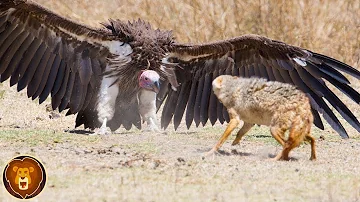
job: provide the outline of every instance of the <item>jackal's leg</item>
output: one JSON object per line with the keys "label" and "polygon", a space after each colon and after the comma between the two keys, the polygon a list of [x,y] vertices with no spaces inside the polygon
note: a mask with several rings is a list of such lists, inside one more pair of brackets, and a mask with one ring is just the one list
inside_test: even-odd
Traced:
{"label": "jackal's leg", "polygon": [[233,145],[235,145],[239,143],[239,142],[242,138],[242,137],[255,125],[250,123],[244,122],[243,126],[242,127],[238,132],[235,139],[232,144]]}
{"label": "jackal's leg", "polygon": [[240,122],[240,120],[236,113],[230,113],[233,111],[229,110],[230,121],[227,126],[227,127],[222,136],[215,146],[208,152],[205,154],[206,156],[214,153],[219,149],[226,140],[233,130],[237,127]]}
{"label": "jackal's leg", "polygon": [[[280,144],[284,147],[285,146],[285,142],[283,138],[284,138],[284,134],[286,130],[282,129],[278,126],[271,126],[270,130],[271,132],[271,134],[279,143]],[[272,159],[274,160],[279,160],[282,156],[282,152],[280,152],[277,156]]]}
{"label": "jackal's leg", "polygon": [[281,158],[277,160],[289,160],[289,153],[293,148],[297,147],[301,143],[304,138],[306,131],[305,132],[302,125],[293,125],[290,130],[289,137],[288,139],[283,147]]}
{"label": "jackal's leg", "polygon": [[299,145],[301,141],[299,139],[295,139],[291,137],[289,137],[289,138],[286,142],[282,152],[281,155],[282,156],[278,159],[276,160],[287,160],[285,161],[289,160],[289,153],[291,150]]}
{"label": "jackal's leg", "polygon": [[310,142],[311,144],[311,155],[310,160],[316,160],[316,156],[315,143],[315,139],[311,136],[309,135],[311,134],[309,134],[305,136],[306,140]]}
{"label": "jackal's leg", "polygon": [[286,130],[279,128],[281,127],[276,126],[272,126],[270,129],[271,134],[279,143],[280,144],[283,146],[285,145],[285,142],[283,138],[284,138],[284,134]]}

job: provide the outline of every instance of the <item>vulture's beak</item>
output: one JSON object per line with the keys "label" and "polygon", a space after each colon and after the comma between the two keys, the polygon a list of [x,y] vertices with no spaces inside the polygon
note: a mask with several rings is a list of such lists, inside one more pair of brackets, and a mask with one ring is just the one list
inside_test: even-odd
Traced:
{"label": "vulture's beak", "polygon": [[152,86],[152,88],[155,93],[159,93],[160,89],[160,85],[159,81],[155,81]]}

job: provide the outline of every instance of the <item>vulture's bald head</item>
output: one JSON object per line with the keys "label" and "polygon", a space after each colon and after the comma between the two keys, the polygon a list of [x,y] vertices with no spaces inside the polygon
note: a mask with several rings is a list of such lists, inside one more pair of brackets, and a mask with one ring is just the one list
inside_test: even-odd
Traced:
{"label": "vulture's bald head", "polygon": [[146,70],[142,72],[139,78],[139,85],[140,87],[148,90],[153,91],[156,93],[158,93],[160,89],[160,78],[159,74],[155,71],[151,70]]}

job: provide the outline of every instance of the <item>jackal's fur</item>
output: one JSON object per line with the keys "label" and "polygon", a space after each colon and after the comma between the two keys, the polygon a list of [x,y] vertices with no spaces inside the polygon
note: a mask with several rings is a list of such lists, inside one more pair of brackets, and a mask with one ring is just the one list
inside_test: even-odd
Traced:
{"label": "jackal's fur", "polygon": [[[230,134],[235,127],[243,120],[244,124],[237,134],[236,138],[232,145],[238,144],[242,137],[254,124],[265,125],[269,126],[272,135],[283,147],[283,151],[277,155],[274,159],[279,160],[289,160],[288,154],[291,150],[296,147],[305,139],[311,143],[311,160],[316,160],[315,149],[315,139],[310,135],[310,131],[313,121],[313,117],[308,97],[294,86],[278,82],[267,81],[259,78],[240,78],[232,76],[224,75],[216,78],[213,82],[213,89],[215,94],[228,110],[230,118],[230,121],[222,137],[211,152],[217,151]],[[289,129],[289,137],[285,141],[285,132]]]}

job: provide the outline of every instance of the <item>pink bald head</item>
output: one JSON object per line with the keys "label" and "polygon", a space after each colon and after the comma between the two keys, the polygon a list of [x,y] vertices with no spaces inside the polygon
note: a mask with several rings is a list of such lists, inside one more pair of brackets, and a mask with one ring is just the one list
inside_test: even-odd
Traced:
{"label": "pink bald head", "polygon": [[139,77],[139,85],[140,87],[148,90],[153,91],[156,93],[158,93],[160,89],[160,86],[159,81],[160,77],[158,73],[156,71],[150,70],[146,70],[142,72]]}

